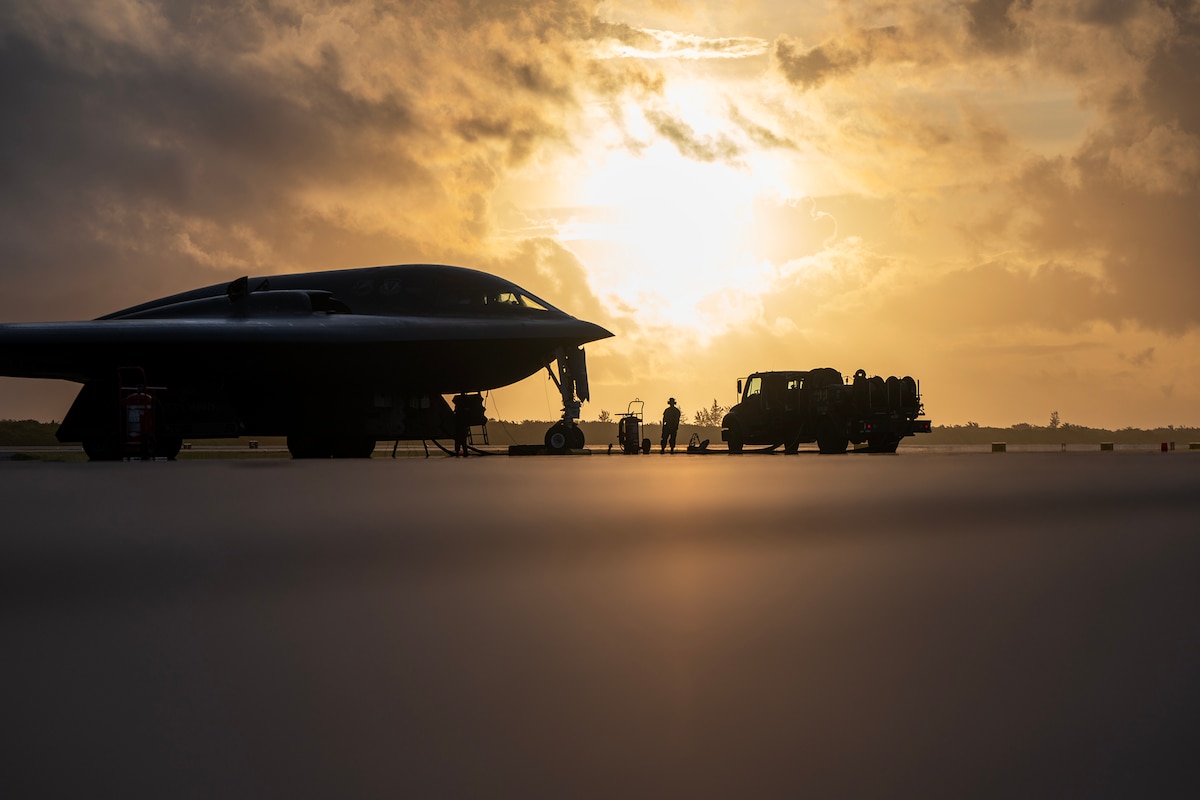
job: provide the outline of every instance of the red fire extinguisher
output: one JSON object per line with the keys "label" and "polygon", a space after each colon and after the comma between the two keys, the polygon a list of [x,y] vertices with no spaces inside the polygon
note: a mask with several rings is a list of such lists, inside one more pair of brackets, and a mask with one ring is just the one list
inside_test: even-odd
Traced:
{"label": "red fire extinguisher", "polygon": [[124,420],[125,448],[126,455],[130,457],[144,457],[153,453],[154,426],[154,401],[150,394],[139,390],[126,395],[122,402],[122,412]]}

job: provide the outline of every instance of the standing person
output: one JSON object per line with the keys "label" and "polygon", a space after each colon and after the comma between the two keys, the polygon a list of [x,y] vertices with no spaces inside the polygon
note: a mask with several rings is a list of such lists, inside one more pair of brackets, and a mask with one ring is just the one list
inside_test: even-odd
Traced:
{"label": "standing person", "polygon": [[672,454],[676,445],[676,439],[681,415],[679,410],[676,406],[676,401],[674,397],[668,399],[668,405],[662,416],[662,436],[660,444],[660,454],[664,452],[669,441]]}

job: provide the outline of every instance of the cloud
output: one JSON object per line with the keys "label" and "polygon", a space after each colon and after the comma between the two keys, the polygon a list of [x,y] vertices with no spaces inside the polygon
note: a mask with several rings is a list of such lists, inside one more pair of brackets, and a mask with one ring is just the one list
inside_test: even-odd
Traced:
{"label": "cloud", "polygon": [[1027,0],[976,0],[978,1],[965,3],[963,7],[967,16],[967,28],[973,41],[977,43],[990,52],[1005,52],[1019,49],[1023,44],[1020,29],[1012,15],[1012,11],[1029,5]]}
{"label": "cloud", "polygon": [[816,201],[810,197],[780,199],[763,196],[756,199],[753,205],[752,222],[744,230],[744,247],[756,257],[781,266],[816,254],[833,245],[837,237],[837,219],[831,214],[819,209]]}
{"label": "cloud", "polygon": [[746,134],[754,144],[765,149],[798,149],[797,142],[747,118],[734,104],[730,103],[728,107],[728,113],[730,120]]}
{"label": "cloud", "polygon": [[1155,347],[1149,347],[1144,350],[1129,356],[1123,354],[1119,357],[1136,367],[1144,367],[1153,364],[1155,359]]}
{"label": "cloud", "polygon": [[[562,2],[468,7],[453,3],[404,4],[388,10],[366,3],[333,6],[305,1],[282,7],[162,4],[114,0],[95,4],[49,3],[0,9],[0,102],[10,123],[0,127],[0,287],[0,318],[17,319],[99,313],[162,290],[176,290],[238,273],[289,271],[409,260],[468,259],[484,248],[491,193],[506,171],[527,161],[544,147],[565,147],[580,88],[613,75],[581,64],[580,48],[594,15],[590,4]],[[639,80],[652,89],[653,80],[630,69],[613,92]],[[39,293],[37,282],[56,287]]]}
{"label": "cloud", "polygon": [[892,27],[855,31],[853,36],[833,39],[808,48],[786,36],[779,37],[774,44],[774,56],[787,80],[805,90],[816,88],[828,80],[848,74],[871,63],[879,50],[896,39],[897,29]]}
{"label": "cloud", "polygon": [[659,134],[672,143],[683,156],[695,160],[705,162],[721,161],[735,163],[742,152],[742,148],[723,133],[712,136],[701,136],[681,118],[667,112],[650,108],[643,111],[647,120]]}
{"label": "cloud", "polygon": [[700,60],[713,59],[741,59],[760,56],[768,52],[769,45],[767,41],[752,37],[706,37],[682,32],[633,27],[627,24],[597,21],[592,24],[595,38],[608,43],[608,47],[596,53],[601,57],[619,58]]}
{"label": "cloud", "polygon": [[[1200,273],[1193,264],[1200,240],[1194,209],[1200,206],[1200,113],[1193,99],[1200,62],[1200,17],[1194,3],[1015,0],[981,0],[959,5],[957,16],[915,1],[888,4],[889,24],[876,26],[871,4],[843,6],[841,29],[808,46],[784,34],[775,40],[773,56],[781,76],[808,100],[809,116],[822,122],[811,142],[858,182],[853,188],[883,196],[901,196],[906,192],[944,198],[939,229],[959,228],[967,241],[987,241],[1017,257],[1017,272],[985,270],[969,281],[942,286],[946,292],[970,292],[988,280],[1001,299],[1012,295],[1023,280],[1034,297],[1053,296],[1074,307],[1064,316],[1078,322],[1081,316],[1121,324],[1128,322],[1176,335],[1199,324]],[[1003,89],[1032,89],[1048,79],[1073,88],[1078,106],[1093,111],[1091,126],[1071,150],[1050,156],[1032,153],[1006,121],[1004,108],[987,98]],[[949,187],[979,186],[978,196],[991,195],[999,215],[990,218],[974,206],[951,207]],[[1012,306],[1016,318],[1028,318],[1029,308]],[[994,224],[1001,216],[1007,221],[1000,236]],[[1034,267],[1049,260],[1053,269]]]}

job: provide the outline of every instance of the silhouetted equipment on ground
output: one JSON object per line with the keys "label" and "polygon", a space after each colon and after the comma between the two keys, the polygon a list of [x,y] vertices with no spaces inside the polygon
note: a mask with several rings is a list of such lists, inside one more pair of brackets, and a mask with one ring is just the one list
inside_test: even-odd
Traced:
{"label": "silhouetted equipment on ground", "polygon": [[470,446],[474,444],[473,428],[480,428],[482,443],[487,444],[488,440],[486,428],[487,418],[485,412],[484,399],[480,393],[473,394],[459,394],[452,398],[454,407],[455,427],[455,447],[454,454],[458,456],[467,457]]}
{"label": "silhouetted equipment on ground", "polygon": [[625,454],[648,454],[651,447],[650,439],[642,436],[644,412],[644,401],[636,398],[627,405],[627,411],[618,421],[618,443]]}
{"label": "silhouetted equipment on ground", "polygon": [[[438,265],[400,265],[238,279],[143,303],[91,321],[0,325],[0,376],[73,380],[84,385],[56,434],[60,442],[80,441],[92,460],[115,460],[125,455],[134,408],[140,425],[153,422],[153,437],[138,439],[139,453],[149,447],[154,456],[173,458],[186,439],[285,436],[295,458],[369,457],[377,441],[450,439],[456,435],[456,417],[443,395],[467,396],[513,383],[557,362],[557,373],[550,371],[562,395],[563,417],[547,434],[547,445],[559,450],[584,446],[576,421],[589,393],[583,345],[613,335],[599,326],[570,316],[507,280],[477,270]],[[159,387],[133,402],[120,369],[140,369],[140,385]]]}
{"label": "silhouetted equipment on ground", "polygon": [[845,382],[840,372],[830,367],[805,371],[758,372],[738,382],[739,402],[731,408],[722,421],[722,439],[727,442],[730,453],[741,453],[746,444],[784,447],[786,453],[795,453],[801,443],[816,442],[821,453],[832,454],[845,453],[850,443],[867,445],[859,451],[894,454],[902,437],[931,430],[931,421],[916,418],[924,414],[918,383],[912,377],[868,377],[864,370],[858,370],[849,384]]}
{"label": "silhouetted equipment on ground", "polygon": [[[123,453],[126,458],[139,459],[153,459],[159,447],[157,440],[155,387],[147,386],[144,372],[138,367],[126,367],[118,369],[119,398],[118,403],[121,422]],[[164,449],[174,448],[177,453],[179,448],[173,442]]]}

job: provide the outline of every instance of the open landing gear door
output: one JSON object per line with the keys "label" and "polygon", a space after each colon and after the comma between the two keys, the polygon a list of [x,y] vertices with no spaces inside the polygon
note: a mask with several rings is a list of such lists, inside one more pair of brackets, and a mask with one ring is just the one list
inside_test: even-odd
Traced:
{"label": "open landing gear door", "polygon": [[582,449],[585,443],[583,432],[576,423],[580,416],[582,403],[590,400],[585,352],[581,347],[568,351],[560,347],[556,352],[557,375],[548,363],[547,368],[551,378],[559,389],[563,405],[563,418],[548,430],[545,439],[545,445],[551,452],[562,453],[572,449]]}

